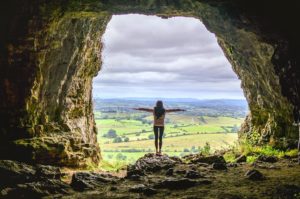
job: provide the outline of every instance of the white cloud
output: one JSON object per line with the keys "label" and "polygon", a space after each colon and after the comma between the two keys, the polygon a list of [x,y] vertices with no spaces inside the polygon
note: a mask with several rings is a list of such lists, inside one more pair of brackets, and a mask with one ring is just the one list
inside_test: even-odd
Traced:
{"label": "white cloud", "polygon": [[105,47],[102,55],[103,63],[102,69],[94,80],[94,95],[104,97],[185,97],[208,98],[243,98],[243,94],[240,86],[240,82],[232,70],[220,47],[218,46],[216,37],[206,29],[204,25],[197,19],[184,17],[176,17],[168,19],[164,19],[154,16],[150,16],[132,14],[128,15],[119,15],[113,16],[102,39]]}

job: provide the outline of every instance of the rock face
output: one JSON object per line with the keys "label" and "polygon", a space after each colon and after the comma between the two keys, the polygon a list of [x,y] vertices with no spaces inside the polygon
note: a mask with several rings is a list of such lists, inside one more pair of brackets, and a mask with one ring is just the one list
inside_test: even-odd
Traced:
{"label": "rock face", "polygon": [[[250,164],[238,164],[233,168],[229,167],[226,171],[213,169],[211,166],[205,163],[194,163],[182,161],[178,161],[169,168],[165,168],[163,163],[158,170],[149,170],[137,180],[125,177],[121,173],[117,174],[98,171],[76,171],[68,169],[63,173],[59,167],[47,165],[31,165],[17,161],[7,160],[0,160],[0,198],[6,199],[25,198],[76,198],[80,199],[91,198],[145,198],[150,195],[153,198],[241,198],[298,198],[300,191],[300,168],[294,158],[293,160],[280,159],[273,165],[280,166],[281,169],[260,168],[259,170],[255,169],[258,165]],[[138,169],[147,168],[146,163],[151,164],[162,157],[149,154],[139,160],[139,162],[144,162],[143,167],[139,167],[137,164],[132,165]],[[170,177],[165,175],[171,169],[174,171]],[[163,159],[169,159],[170,161],[177,158],[164,156]],[[73,177],[70,183],[69,177]],[[266,162],[263,164],[270,164]]]}
{"label": "rock face", "polygon": [[74,1],[56,0],[51,2],[34,0],[30,1],[11,0],[0,8],[3,15],[0,22],[1,31],[0,36],[0,64],[1,68],[0,81],[0,116],[2,120],[0,131],[0,158],[23,160],[29,162],[49,163],[53,165],[62,165],[80,167],[98,163],[101,157],[96,138],[97,131],[95,125],[91,101],[92,79],[100,69],[101,63],[100,55],[102,46],[101,37],[111,16],[115,14],[133,13],[150,14],[166,17],[181,15],[199,18],[211,32],[215,33],[219,43],[242,83],[242,87],[251,112],[244,123],[240,137],[254,144],[271,144],[277,147],[293,147],[298,136],[297,129],[292,126],[293,121],[299,119],[300,101],[300,73],[297,64],[299,60],[299,48],[298,30],[294,28],[299,16],[296,3],[276,3],[269,4],[258,1],[246,1],[226,0],[216,1],[176,0],[160,1],[132,0]]}
{"label": "rock face", "polygon": [[148,153],[143,157],[139,158],[134,165],[130,165],[129,167],[129,171],[134,170],[138,170],[146,172],[152,172],[159,171],[163,169],[168,169],[172,167],[177,163],[181,163],[181,160],[179,159],[175,159],[166,155],[157,156],[154,154]]}
{"label": "rock face", "polygon": [[29,165],[18,163],[20,162],[16,162],[8,160],[1,160],[0,163],[0,175],[1,179],[7,179],[0,182],[0,187],[2,188],[6,186],[6,185],[11,186],[9,185],[14,185],[18,183],[30,182],[33,181],[35,173],[35,171],[33,167]]}
{"label": "rock face", "polygon": [[[12,151],[7,157],[5,153],[0,153],[0,158],[12,159],[66,166],[81,167],[98,163],[101,157],[96,137],[97,133],[92,110],[91,92],[92,88],[92,79],[98,72],[101,66],[100,53],[102,47],[101,38],[110,16],[102,13],[66,12],[62,11],[61,4],[36,4],[17,3],[10,5],[14,7],[22,6],[26,9],[19,17],[26,14],[30,15],[28,19],[20,19],[19,23],[24,23],[22,28],[27,29],[15,42],[7,43],[6,50],[7,56],[4,61],[1,57],[1,67],[7,69],[1,77],[1,89],[5,92],[1,94],[1,116],[11,120],[5,121],[0,131],[1,143],[1,151]],[[42,9],[43,5],[50,12],[38,10],[31,13],[31,9]],[[52,13],[58,11],[58,15]],[[11,30],[17,32],[22,30]]]}
{"label": "rock face", "polygon": [[72,177],[72,180],[71,185],[74,190],[78,191],[91,190],[109,183],[113,183],[116,178],[113,177],[113,176],[97,174],[98,173],[84,172],[77,172],[79,173],[75,173]]}
{"label": "rock face", "polygon": [[59,168],[47,165],[40,165],[34,166],[19,162],[15,161],[7,160],[0,160],[0,178],[2,179],[0,183],[0,198],[40,198],[46,196],[57,194],[66,194],[71,192],[71,187],[67,184],[61,181],[60,179],[63,175]]}
{"label": "rock face", "polygon": [[226,162],[223,156],[219,155],[213,155],[207,156],[200,154],[192,154],[183,157],[184,160],[193,163],[198,163],[215,164],[226,164]]}

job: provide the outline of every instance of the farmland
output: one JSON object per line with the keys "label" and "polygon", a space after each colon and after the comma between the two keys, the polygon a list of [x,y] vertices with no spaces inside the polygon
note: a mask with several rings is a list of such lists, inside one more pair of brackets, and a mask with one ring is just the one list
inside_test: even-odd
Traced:
{"label": "farmland", "polygon": [[[166,115],[165,124],[165,131],[163,141],[163,152],[171,155],[182,156],[191,153],[195,153],[203,151],[213,151],[219,149],[226,148],[235,143],[237,139],[237,132],[247,112],[247,107],[245,101],[223,100],[211,100],[203,101],[199,100],[183,99],[176,100],[172,99],[171,101],[165,100],[166,108],[185,108],[185,112],[170,113]],[[131,163],[146,153],[155,152],[153,134],[153,115],[150,113],[133,110],[133,108],[140,107],[152,108],[155,100],[149,99],[97,99],[94,101],[95,107],[94,111],[98,134],[98,139],[104,160],[111,162],[121,161],[127,163]]]}

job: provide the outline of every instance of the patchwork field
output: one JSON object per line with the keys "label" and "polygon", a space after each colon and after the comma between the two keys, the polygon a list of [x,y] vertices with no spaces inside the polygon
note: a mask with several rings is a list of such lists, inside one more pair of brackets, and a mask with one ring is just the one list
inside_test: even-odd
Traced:
{"label": "patchwork field", "polygon": [[[163,152],[171,155],[182,156],[191,153],[196,153],[202,150],[206,146],[208,145],[210,151],[230,147],[237,139],[237,133],[233,131],[235,126],[239,127],[244,118],[217,117],[204,117],[205,122],[198,122],[197,118],[194,119],[189,116],[170,115],[165,118],[170,120],[166,125],[163,141]],[[153,124],[146,123],[133,119],[98,119],[96,120],[98,131],[99,131],[98,138],[99,143],[102,149],[102,155],[105,160],[114,162],[117,161],[123,161],[129,163],[133,162],[140,157],[149,152],[155,152],[152,125]],[[106,135],[110,130],[114,130],[116,133],[116,137],[107,137]],[[150,121],[150,117],[145,118]],[[115,139],[119,137],[119,142]]]}
{"label": "patchwork field", "polygon": [[[229,147],[235,144],[237,137],[237,133],[244,118],[247,109],[243,101],[222,100],[216,101],[190,101],[174,100],[166,103],[171,107],[180,107],[186,109],[186,112],[167,113],[165,120],[165,128],[162,152],[170,155],[183,156],[191,153],[208,152]],[[150,113],[133,110],[133,108],[140,107],[153,107],[153,100],[139,100],[109,99],[107,100],[96,100],[94,114],[98,132],[98,141],[102,151],[102,155],[105,161],[113,164],[122,162],[125,164],[134,162],[140,157],[147,153],[155,151],[154,142],[153,123],[153,115]]]}

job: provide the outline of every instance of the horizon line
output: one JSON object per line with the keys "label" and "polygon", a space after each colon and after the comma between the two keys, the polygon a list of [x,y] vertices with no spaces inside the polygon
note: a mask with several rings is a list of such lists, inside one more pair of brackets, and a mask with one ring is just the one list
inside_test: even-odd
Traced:
{"label": "horizon line", "polygon": [[243,100],[248,101],[244,98],[192,98],[184,97],[186,98],[182,97],[158,97],[160,98],[156,97],[105,97],[93,96],[93,99],[97,98],[98,99],[133,99],[131,98],[140,99],[185,99],[202,100]]}

